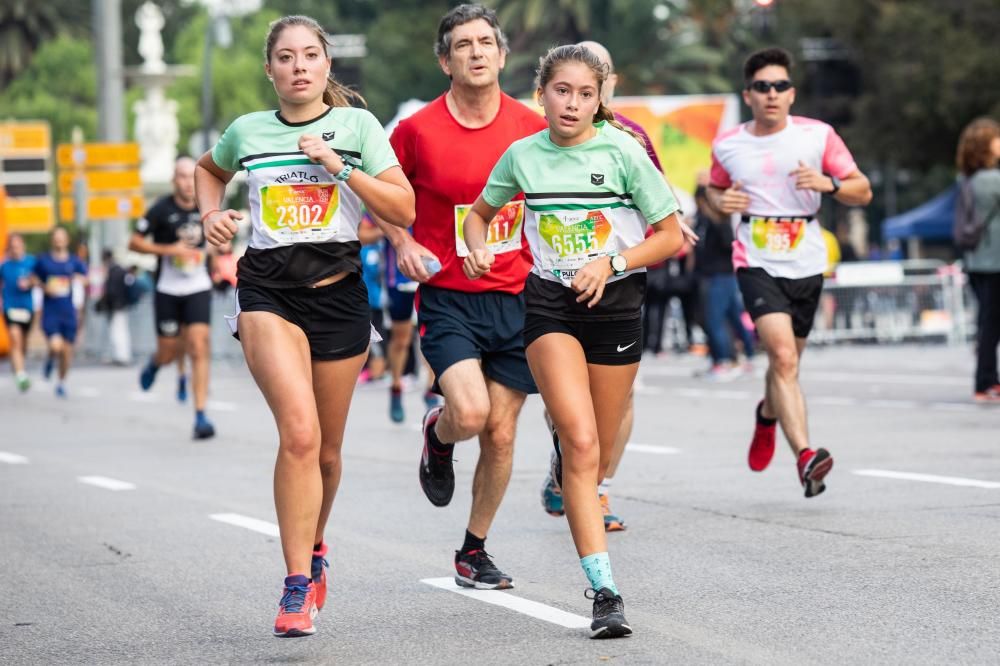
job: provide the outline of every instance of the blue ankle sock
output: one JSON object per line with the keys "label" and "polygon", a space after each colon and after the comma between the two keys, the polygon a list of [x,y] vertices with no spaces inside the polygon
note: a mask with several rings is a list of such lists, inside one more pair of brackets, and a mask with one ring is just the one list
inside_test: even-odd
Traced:
{"label": "blue ankle sock", "polygon": [[196,423],[203,423],[207,421],[207,418],[205,414],[204,410],[196,410]]}
{"label": "blue ankle sock", "polygon": [[613,580],[608,552],[601,552],[586,556],[580,560],[583,569],[593,589],[597,591],[603,588],[607,588],[617,595],[618,590]]}

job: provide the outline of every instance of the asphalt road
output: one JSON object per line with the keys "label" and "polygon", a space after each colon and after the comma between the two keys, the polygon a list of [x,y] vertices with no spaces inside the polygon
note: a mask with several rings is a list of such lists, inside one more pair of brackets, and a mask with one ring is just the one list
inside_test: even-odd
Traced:
{"label": "asphalt road", "polygon": [[276,436],[271,416],[241,362],[215,363],[210,411],[220,434],[214,441],[191,441],[192,407],[175,402],[173,370],[164,370],[150,394],[139,393],[136,368],[81,367],[71,374],[69,400],[61,401],[40,381],[23,397],[5,373],[0,382],[0,662],[11,664],[197,663],[484,664],[844,664],[998,663],[1000,649],[1000,408],[971,405],[970,349],[935,347],[809,349],[803,369],[814,445],[827,447],[837,460],[824,496],[804,500],[790,452],[783,447],[766,473],[751,474],[744,459],[762,379],[750,375],[719,384],[692,375],[704,361],[675,356],[644,361],[636,401],[637,417],[632,446],[615,479],[611,506],[628,522],[629,531],[610,535],[611,559],[635,635],[618,641],[590,641],[578,624],[591,614],[586,587],[565,523],[542,512],[538,495],[550,451],[537,397],[529,399],[521,419],[513,479],[486,547],[516,582],[512,592],[457,594],[451,582],[453,550],[461,545],[477,448],[471,441],[456,448],[458,487],[453,505],[439,510],[425,500],[418,486],[420,392],[407,393],[407,424],[388,423],[386,387],[359,387],[348,425],[344,478],[328,532],[332,565],[332,591],[314,637],[283,641],[270,636],[283,573],[270,487]]}

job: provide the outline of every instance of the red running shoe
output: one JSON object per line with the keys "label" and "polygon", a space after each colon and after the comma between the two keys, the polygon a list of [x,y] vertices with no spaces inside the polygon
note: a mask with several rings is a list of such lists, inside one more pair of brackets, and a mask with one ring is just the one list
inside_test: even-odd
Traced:
{"label": "red running shoe", "polygon": [[327,593],[327,576],[326,569],[329,568],[329,563],[325,558],[328,552],[328,548],[327,543],[323,542],[320,549],[312,551],[311,572],[311,579],[315,592],[315,603],[318,610],[322,610],[325,604]]}
{"label": "red running shoe", "polygon": [[822,448],[816,450],[806,449],[800,453],[797,464],[800,481],[804,488],[806,498],[813,497],[825,491],[823,480],[832,468],[834,461],[829,452]]}
{"label": "red running shoe", "polygon": [[280,637],[301,637],[315,634],[315,627],[312,621],[317,612],[315,601],[315,590],[310,580],[304,574],[285,577],[283,594],[279,603],[279,612],[276,619],[273,631],[274,635]]}
{"label": "red running shoe", "polygon": [[983,391],[975,392],[974,395],[974,402],[981,404],[1000,404],[1000,385],[995,385]]}
{"label": "red running shoe", "polygon": [[754,435],[749,449],[748,458],[749,467],[752,471],[760,472],[766,469],[774,456],[776,436],[776,419],[770,419],[770,424],[764,423],[761,414],[763,400],[757,406],[755,413],[756,415]]}

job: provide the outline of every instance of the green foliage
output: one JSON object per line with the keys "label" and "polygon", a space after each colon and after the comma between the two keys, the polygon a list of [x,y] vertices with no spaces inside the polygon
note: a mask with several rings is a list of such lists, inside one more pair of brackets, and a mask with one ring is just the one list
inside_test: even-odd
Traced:
{"label": "green foliage", "polygon": [[28,68],[5,89],[0,99],[0,117],[27,120],[45,120],[51,123],[54,143],[70,141],[73,126],[79,125],[87,136],[92,137],[96,135],[97,120],[96,101],[96,74],[93,67],[94,57],[93,48],[88,41],[70,37],[60,37],[46,43],[39,49]]}

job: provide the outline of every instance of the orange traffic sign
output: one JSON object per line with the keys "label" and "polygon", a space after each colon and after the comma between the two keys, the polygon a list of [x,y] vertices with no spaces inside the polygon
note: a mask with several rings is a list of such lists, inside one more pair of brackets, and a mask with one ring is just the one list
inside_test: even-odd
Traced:
{"label": "orange traffic sign", "polygon": [[6,219],[7,232],[35,233],[49,230],[55,224],[54,209],[51,199],[47,197],[21,197],[15,198],[7,197],[4,206],[4,212]]}
{"label": "orange traffic sign", "polygon": [[[89,196],[87,202],[86,220],[93,221],[127,218],[137,218],[142,216],[145,210],[145,200],[141,194],[129,193],[131,194]],[[66,222],[76,219],[75,203],[71,197],[61,197],[60,202],[60,209],[59,216],[61,221]]]}
{"label": "orange traffic sign", "polygon": [[[141,190],[142,184],[138,170],[134,169],[126,170],[96,170],[80,172],[79,177],[85,178],[88,194],[93,193],[135,190]],[[59,175],[59,193],[65,195],[72,194],[77,174],[72,171],[61,171]]]}
{"label": "orange traffic sign", "polygon": [[51,137],[49,124],[44,122],[9,122],[0,124],[0,156],[41,156],[48,157],[51,149]]}
{"label": "orange traffic sign", "polygon": [[67,144],[59,144],[57,148],[57,164],[60,169],[103,167],[127,167],[138,166],[140,161],[139,147],[137,143],[86,143],[81,145]]}

